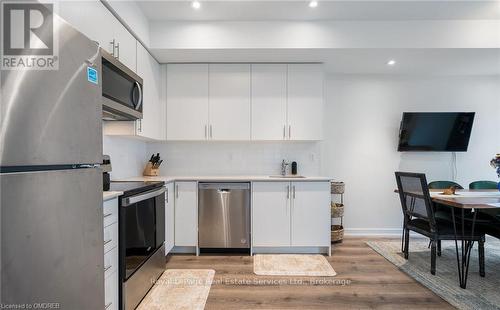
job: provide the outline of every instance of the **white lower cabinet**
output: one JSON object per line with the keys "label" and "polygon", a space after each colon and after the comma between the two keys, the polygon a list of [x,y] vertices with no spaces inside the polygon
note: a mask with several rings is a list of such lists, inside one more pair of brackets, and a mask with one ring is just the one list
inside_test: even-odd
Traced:
{"label": "white lower cabinet", "polygon": [[104,232],[103,248],[104,256],[104,274],[105,282],[104,286],[105,290],[105,310],[115,310],[119,309],[118,302],[118,285],[119,281],[118,276],[118,198],[114,198],[103,202]]}
{"label": "white lower cabinet", "polygon": [[264,246],[269,246],[278,247],[290,245],[290,203],[289,199],[290,191],[290,182],[253,182],[252,205],[252,234],[253,238],[252,243],[253,247]]}
{"label": "white lower cabinet", "polygon": [[331,216],[330,205],[331,200],[330,191],[330,182],[291,182],[291,246],[329,246],[331,238],[330,227]]}
{"label": "white lower cabinet", "polygon": [[116,271],[106,278],[105,279],[105,310],[117,310],[119,309],[118,304],[119,303],[118,298],[118,281],[119,283],[118,275],[118,271]]}
{"label": "white lower cabinet", "polygon": [[175,213],[174,204],[175,206],[174,197],[174,182],[164,185],[166,186],[165,199],[165,254],[167,254],[171,251],[175,244],[174,238],[175,230]]}
{"label": "white lower cabinet", "polygon": [[255,182],[253,186],[252,199],[252,247],[330,247],[330,182]]}
{"label": "white lower cabinet", "polygon": [[185,247],[186,246],[193,247],[197,246],[198,240],[198,214],[197,210],[198,208],[197,193],[198,189],[197,182],[176,182],[174,191],[175,199],[175,246]]}

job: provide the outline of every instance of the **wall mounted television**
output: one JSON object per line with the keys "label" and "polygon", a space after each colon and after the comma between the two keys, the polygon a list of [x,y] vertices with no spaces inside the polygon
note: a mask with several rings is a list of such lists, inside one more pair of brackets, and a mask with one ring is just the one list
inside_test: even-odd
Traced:
{"label": "wall mounted television", "polygon": [[400,126],[398,151],[402,152],[413,151],[455,152],[463,152],[467,151],[475,114],[474,112],[404,112]]}

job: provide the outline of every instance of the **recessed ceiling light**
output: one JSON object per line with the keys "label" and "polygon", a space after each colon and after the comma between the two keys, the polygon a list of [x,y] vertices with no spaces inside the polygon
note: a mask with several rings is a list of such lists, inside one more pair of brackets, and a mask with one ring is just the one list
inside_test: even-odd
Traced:
{"label": "recessed ceiling light", "polygon": [[198,1],[193,1],[191,4],[192,8],[197,9],[201,8],[201,3]]}
{"label": "recessed ceiling light", "polygon": [[309,7],[314,8],[318,6],[318,1],[310,1],[309,3]]}
{"label": "recessed ceiling light", "polygon": [[387,64],[389,66],[394,66],[396,63],[396,61],[392,59],[388,61]]}

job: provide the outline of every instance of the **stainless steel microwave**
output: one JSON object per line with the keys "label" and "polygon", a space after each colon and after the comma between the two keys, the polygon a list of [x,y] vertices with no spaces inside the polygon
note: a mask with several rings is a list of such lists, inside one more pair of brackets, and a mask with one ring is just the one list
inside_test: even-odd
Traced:
{"label": "stainless steel microwave", "polygon": [[143,98],[143,80],[134,72],[123,64],[110,54],[101,49],[102,61],[102,88],[103,110],[103,120],[136,120],[142,118]]}

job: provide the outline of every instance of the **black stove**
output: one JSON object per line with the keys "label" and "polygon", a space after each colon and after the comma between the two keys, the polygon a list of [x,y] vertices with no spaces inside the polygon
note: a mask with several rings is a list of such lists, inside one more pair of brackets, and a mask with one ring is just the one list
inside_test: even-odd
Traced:
{"label": "black stove", "polygon": [[110,191],[119,191],[124,192],[122,197],[126,197],[147,191],[164,186],[164,181],[112,181],[110,184]]}
{"label": "black stove", "polygon": [[111,181],[110,186],[110,191],[120,191],[125,192],[119,199],[119,276],[121,284],[119,289],[120,309],[127,310],[135,309],[145,295],[165,269],[165,191],[164,182],[160,181]]}

